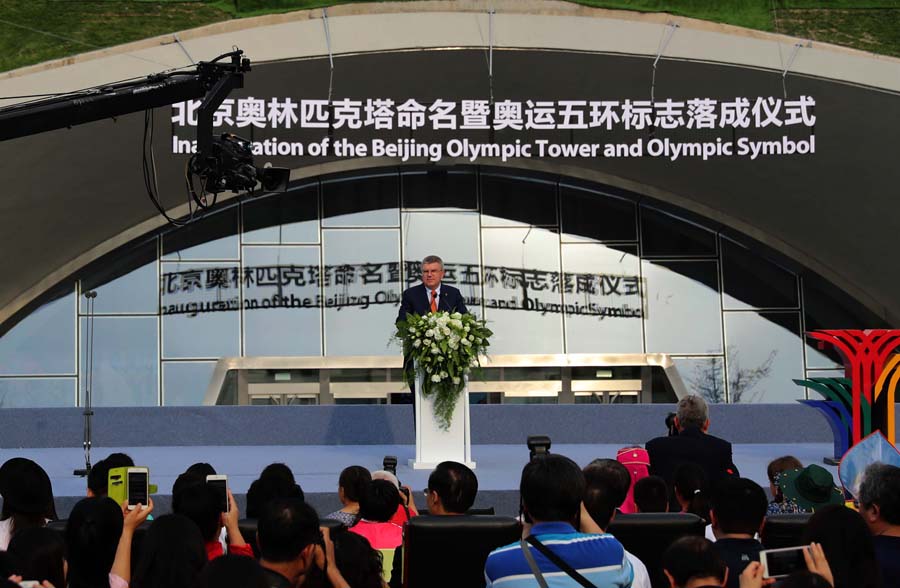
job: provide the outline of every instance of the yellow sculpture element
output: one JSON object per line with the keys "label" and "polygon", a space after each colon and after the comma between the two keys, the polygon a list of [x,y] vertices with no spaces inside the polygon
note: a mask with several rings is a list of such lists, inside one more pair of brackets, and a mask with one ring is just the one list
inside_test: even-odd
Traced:
{"label": "yellow sculpture element", "polygon": [[[893,354],[886,363],[876,383],[875,390],[874,401],[878,400],[882,393],[887,393],[886,408],[887,431],[884,432],[888,441],[892,444],[895,444],[896,425],[895,420],[896,416],[895,405],[896,392],[900,378],[900,369],[895,369],[900,363],[900,354]],[[888,383],[888,376],[891,377]]]}

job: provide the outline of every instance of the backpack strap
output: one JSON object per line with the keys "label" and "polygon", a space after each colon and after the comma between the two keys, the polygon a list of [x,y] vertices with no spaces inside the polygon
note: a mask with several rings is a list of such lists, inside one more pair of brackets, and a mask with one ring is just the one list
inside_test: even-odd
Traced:
{"label": "backpack strap", "polygon": [[[542,543],[532,534],[527,539],[523,540],[534,546],[537,550],[560,569],[585,588],[595,588],[597,587]],[[526,560],[530,556],[530,552],[527,552]]]}
{"label": "backpack strap", "polygon": [[535,560],[528,545],[524,539],[520,539],[520,545],[524,556],[540,588],[548,588],[548,585]]}

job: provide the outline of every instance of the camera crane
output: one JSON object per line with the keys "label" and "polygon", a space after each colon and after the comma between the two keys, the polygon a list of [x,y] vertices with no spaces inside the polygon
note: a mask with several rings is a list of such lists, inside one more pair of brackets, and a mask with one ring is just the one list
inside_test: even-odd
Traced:
{"label": "camera crane", "polygon": [[[171,219],[161,204],[156,193],[156,172],[152,149],[152,109],[199,98],[196,153],[186,162],[185,179],[190,196],[202,210],[215,204],[217,194],[224,191],[253,191],[260,183],[265,191],[286,190],[290,170],[270,167],[258,168],[253,166],[252,143],[229,133],[213,137],[213,115],[232,90],[243,87],[245,73],[250,71],[250,62],[239,48],[207,62],[200,62],[191,70],[176,70],[151,75],[143,78],[104,85],[52,96],[0,108],[0,141],[13,139],[141,111],[145,112],[143,169],[146,189],[154,205],[171,224],[181,226],[193,219],[193,213],[187,221]],[[85,468],[75,470],[74,475],[87,476],[91,470],[91,422],[93,414],[91,399],[92,358],[87,368],[84,412],[84,434]],[[88,301],[89,356],[92,357],[93,309],[96,292],[90,291],[84,294]],[[194,176],[200,179],[199,195],[194,186]],[[214,195],[211,203],[205,198],[208,193]]]}
{"label": "camera crane", "polygon": [[[231,91],[244,86],[244,73],[251,71],[250,62],[239,48],[207,62],[200,62],[191,70],[180,70],[153,74],[144,78],[104,85],[0,108],[0,141],[17,138],[141,111],[149,113],[155,108],[195,99],[203,100],[198,110],[197,150],[188,163],[186,174],[188,190],[201,209],[212,205],[206,202],[206,192],[215,195],[223,191],[252,191],[260,182],[265,190],[274,191],[286,189],[290,170],[279,168],[257,168],[253,166],[252,146],[249,141],[228,133],[213,137],[213,115]],[[199,195],[194,191],[192,175],[201,178],[201,191]],[[152,186],[148,184],[148,191],[162,214],[166,215],[154,197]],[[149,179],[148,165],[145,160],[145,180]]]}

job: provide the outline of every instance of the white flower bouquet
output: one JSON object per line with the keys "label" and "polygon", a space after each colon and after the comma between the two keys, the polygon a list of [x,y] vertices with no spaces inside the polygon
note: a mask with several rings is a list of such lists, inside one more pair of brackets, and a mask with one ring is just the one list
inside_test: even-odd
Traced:
{"label": "white flower bouquet", "polygon": [[[406,320],[397,322],[397,330],[394,336],[402,345],[404,356],[414,359],[423,373],[423,384],[421,393],[432,400],[437,421],[444,430],[449,429],[455,404],[465,385],[465,378],[473,368],[480,367],[479,357],[486,352],[492,332],[486,327],[485,322],[470,314],[452,313],[443,311],[424,315],[408,314]],[[416,376],[413,366],[409,365],[404,375],[408,383],[414,382]]]}

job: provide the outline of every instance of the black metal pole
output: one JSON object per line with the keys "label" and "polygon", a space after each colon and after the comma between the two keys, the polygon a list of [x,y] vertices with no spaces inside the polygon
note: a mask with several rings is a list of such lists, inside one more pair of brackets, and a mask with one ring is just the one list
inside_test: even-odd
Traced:
{"label": "black metal pole", "polygon": [[83,438],[83,444],[85,459],[85,468],[74,470],[73,475],[87,477],[92,469],[90,455],[92,440],[92,419],[93,415],[92,404],[93,345],[94,323],[94,303],[97,295],[96,291],[88,291],[84,295],[87,300],[86,346],[85,353],[85,392]]}

